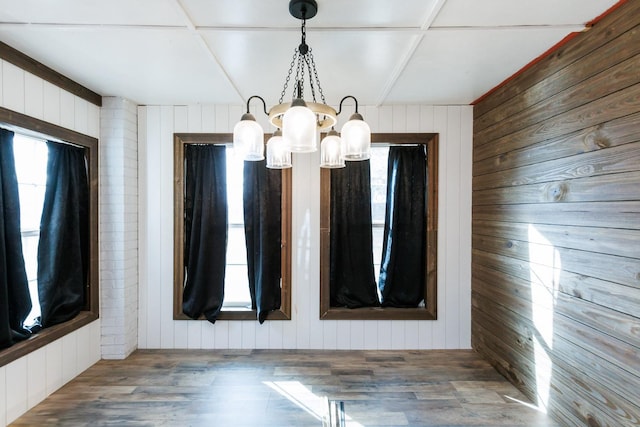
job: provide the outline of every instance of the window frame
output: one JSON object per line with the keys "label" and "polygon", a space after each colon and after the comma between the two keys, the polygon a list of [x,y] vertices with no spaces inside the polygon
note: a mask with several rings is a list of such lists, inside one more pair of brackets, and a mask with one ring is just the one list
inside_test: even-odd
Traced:
{"label": "window frame", "polygon": [[89,184],[89,234],[90,242],[89,275],[88,279],[86,304],[82,311],[74,318],[66,322],[43,329],[29,338],[0,351],[0,366],[3,366],[44,346],[98,319],[99,315],[99,263],[98,204],[98,139],[4,108],[0,106],[0,122],[12,130],[39,138],[51,140],[57,140],[84,148],[86,154]]}
{"label": "window frame", "polygon": [[392,145],[409,144],[413,145],[421,144],[426,146],[427,158],[426,257],[425,265],[426,273],[424,286],[425,298],[425,306],[416,308],[375,307],[351,308],[330,306],[330,285],[329,281],[330,255],[330,194],[331,188],[330,169],[321,169],[320,186],[320,292],[319,316],[321,320],[437,320],[437,266],[438,202],[438,149],[439,135],[435,133],[372,133],[371,138],[372,144],[388,144]]}
{"label": "window frame", "polygon": [[[174,133],[174,267],[173,320],[193,320],[182,312],[184,277],[184,150],[186,144],[230,144],[233,140],[233,133]],[[282,193],[281,208],[282,212],[281,229],[281,306],[279,310],[270,312],[267,316],[266,320],[291,320],[291,211],[292,207],[291,198],[292,188],[291,169],[282,169]],[[220,320],[248,320],[257,321],[257,310],[239,309],[223,309],[215,319]],[[203,315],[197,320],[206,320]],[[265,143],[268,138],[265,134]]]}

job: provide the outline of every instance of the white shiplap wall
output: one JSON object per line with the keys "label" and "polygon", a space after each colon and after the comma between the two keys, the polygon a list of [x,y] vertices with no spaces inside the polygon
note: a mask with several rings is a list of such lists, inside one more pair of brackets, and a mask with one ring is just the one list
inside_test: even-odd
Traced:
{"label": "white shiplap wall", "polygon": [[[319,154],[294,155],[293,190],[292,321],[269,321],[262,325],[255,321],[219,321],[214,325],[204,321],[176,321],[172,320],[173,238],[173,132],[230,132],[244,110],[239,106],[213,105],[191,105],[187,106],[145,106],[138,109],[139,139],[139,222],[140,226],[139,255],[139,348],[234,348],[339,349],[411,349],[470,348],[471,270],[472,106],[443,106],[401,105],[360,108],[362,113],[374,132],[436,132],[440,134],[439,184],[438,297],[438,321],[319,321]],[[270,129],[263,114],[253,111],[265,129]]]}
{"label": "white shiplap wall", "polygon": [[[0,368],[0,427],[5,426],[100,359],[100,321],[97,320],[41,348]],[[5,108],[98,138],[100,129],[100,108],[3,60],[0,60],[0,105]]]}

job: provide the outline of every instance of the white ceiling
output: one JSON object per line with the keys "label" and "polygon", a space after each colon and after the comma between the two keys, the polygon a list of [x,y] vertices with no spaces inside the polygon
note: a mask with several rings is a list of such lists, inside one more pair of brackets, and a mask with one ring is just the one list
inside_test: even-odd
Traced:
{"label": "white ceiling", "polygon": [[[241,104],[252,94],[262,95],[270,105],[277,102],[295,49],[300,42],[300,22],[289,14],[286,0],[0,0],[0,40],[102,95],[126,97],[140,104],[172,105],[198,103]],[[318,15],[307,22],[307,42],[312,49],[327,102],[335,106],[344,95],[355,95],[362,105],[398,104],[469,104],[551,47],[569,33],[582,30],[585,24],[615,4],[616,0],[318,0]]]}

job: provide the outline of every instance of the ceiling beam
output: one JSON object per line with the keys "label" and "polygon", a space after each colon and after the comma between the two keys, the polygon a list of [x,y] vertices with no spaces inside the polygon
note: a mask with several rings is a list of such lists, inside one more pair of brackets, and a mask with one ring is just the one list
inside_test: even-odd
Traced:
{"label": "ceiling beam", "polygon": [[197,41],[206,53],[209,58],[213,60],[215,64],[219,67],[222,73],[235,92],[243,103],[245,102],[244,98],[237,85],[223,65],[217,56],[213,51],[195,25],[192,19],[189,15],[181,0],[174,0],[175,7],[182,17],[189,32],[192,33]]}
{"label": "ceiling beam", "polygon": [[413,38],[412,42],[394,69],[382,90],[376,102],[376,106],[382,105],[399,78],[407,66],[424,37],[424,32],[429,29],[447,0],[436,0],[424,19],[420,29],[422,33]]}

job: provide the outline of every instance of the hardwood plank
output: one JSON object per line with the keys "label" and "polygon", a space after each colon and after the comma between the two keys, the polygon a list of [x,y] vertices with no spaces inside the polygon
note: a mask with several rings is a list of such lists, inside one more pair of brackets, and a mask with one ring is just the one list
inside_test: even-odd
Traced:
{"label": "hardwood plank", "polygon": [[640,201],[628,201],[626,202],[604,202],[570,203],[525,204],[509,205],[488,205],[474,206],[472,213],[474,220],[504,221],[510,218],[513,222],[537,224],[600,227],[639,230],[640,226],[638,219],[640,212]]}
{"label": "hardwood plank", "polygon": [[510,169],[473,177],[473,187],[474,191],[491,188],[505,187],[574,179],[577,178],[601,176],[626,172],[640,171],[640,142],[635,142],[594,152],[590,152],[573,156]]}
{"label": "hardwood plank", "polygon": [[592,126],[564,135],[527,146],[509,151],[510,147],[499,146],[495,144],[487,144],[474,149],[474,159],[480,159],[473,163],[474,175],[482,175],[493,172],[557,159],[640,141],[640,130],[637,125],[640,120],[640,112]]}
{"label": "hardwood plank", "polygon": [[562,226],[508,222],[474,220],[472,225],[473,234],[490,236],[525,241],[529,241],[531,233],[535,233],[541,236],[555,246],[626,257],[637,257],[639,252],[637,246],[640,239],[640,230],[634,230],[592,227]]}
{"label": "hardwood plank", "polygon": [[[492,141],[491,144],[497,146],[498,153],[506,152],[525,147],[551,139],[556,138],[629,115],[637,113],[640,109],[640,83],[621,91],[611,94],[591,103],[567,111],[541,123],[533,124]],[[481,158],[474,155],[474,160],[481,160]]]}
{"label": "hardwood plank", "polygon": [[640,258],[630,258],[559,247],[553,245],[529,241],[524,241],[479,235],[473,235],[473,249],[494,254],[498,254],[526,261],[537,266],[548,267],[554,271],[556,276],[566,272],[609,281],[640,289]]}
{"label": "hardwood plank", "polygon": [[474,132],[479,132],[504,120],[540,102],[544,102],[549,96],[561,92],[570,87],[583,84],[586,79],[608,70],[612,64],[618,64],[640,53],[640,31],[638,25],[610,42],[601,46],[558,71],[528,88],[523,93],[504,102],[474,121]]}
{"label": "hardwood plank", "polygon": [[[566,111],[580,107],[640,82],[640,75],[637,71],[640,67],[640,53],[612,66],[610,61],[602,61],[602,55],[608,55],[604,48],[599,54],[596,61],[607,67],[597,74],[579,83],[572,86],[570,81],[558,81],[552,91],[549,82],[554,80],[554,75],[544,81],[547,87],[539,88],[534,86],[521,96],[512,99],[517,99],[520,106],[516,112],[512,111],[498,119],[488,118],[490,125],[481,130],[474,127],[474,147],[478,147],[528,126],[542,122]],[[640,28],[630,32],[633,36],[629,42],[632,46],[640,46]],[[576,68],[581,68],[581,64],[576,64]],[[623,45],[616,43],[622,50]]]}
{"label": "hardwood plank", "polygon": [[631,29],[637,26],[640,19],[640,5],[635,1],[628,1],[624,6],[619,8],[609,15],[605,17],[586,32],[580,34],[572,40],[540,60],[535,66],[529,68],[517,76],[507,84],[500,87],[483,100],[474,106],[474,119],[478,119],[488,112],[504,103],[508,100],[520,94],[527,88],[555,73],[601,46],[610,42]]}
{"label": "hardwood plank", "polygon": [[557,426],[548,416],[518,402],[528,400],[473,351],[339,351],[325,352],[298,350],[203,351],[193,350],[139,350],[124,361],[101,361],[17,420],[13,426],[55,424],[69,425],[205,425],[228,426],[320,426],[325,406],[324,397],[345,402],[345,409],[352,422],[361,425],[463,426],[468,425]]}
{"label": "hardwood plank", "polygon": [[[557,283],[558,291],[588,301],[631,315],[637,315],[637,308],[640,301],[640,293],[638,289],[610,282],[563,271]],[[531,269],[528,262],[500,255],[492,254],[473,249],[472,270],[478,269],[486,273],[486,269],[495,270],[495,274],[504,273],[512,277],[502,277],[501,280],[513,280],[512,276],[531,282]],[[554,274],[551,270],[548,274]],[[474,280],[474,290],[476,285]]]}
{"label": "hardwood plank", "polygon": [[473,205],[536,203],[577,202],[615,201],[640,200],[640,172],[627,172],[609,175],[570,179],[559,181],[552,181],[540,184],[530,184],[513,187],[492,188],[473,192]]}

